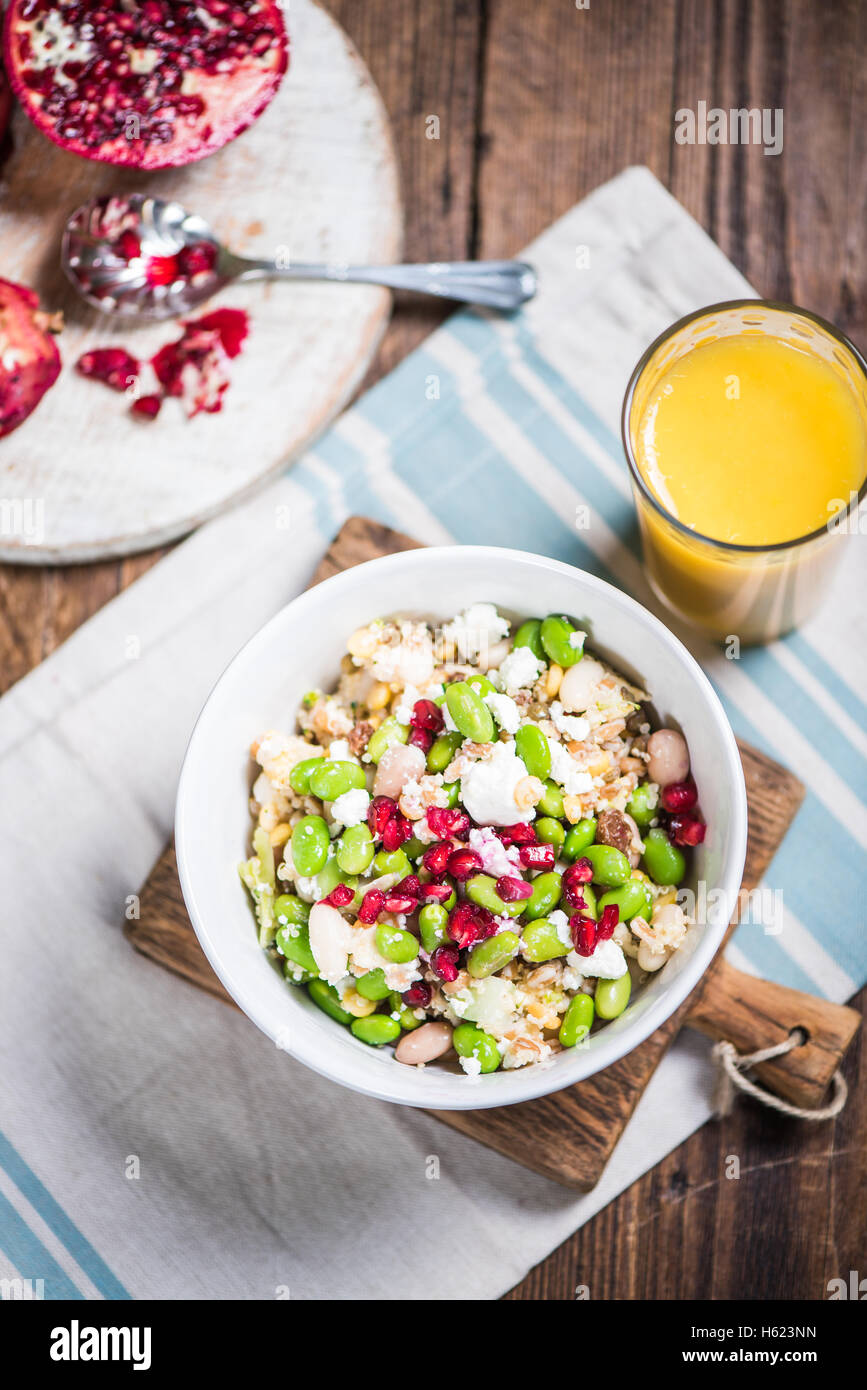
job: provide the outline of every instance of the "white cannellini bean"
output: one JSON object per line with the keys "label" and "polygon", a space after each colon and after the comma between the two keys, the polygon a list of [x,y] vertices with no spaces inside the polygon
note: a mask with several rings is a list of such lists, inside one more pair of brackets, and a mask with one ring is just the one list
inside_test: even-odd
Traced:
{"label": "white cannellini bean", "polygon": [[397,744],[391,746],[383,755],[377,767],[373,790],[375,796],[382,795],[397,799],[406,783],[423,775],[426,767],[426,756],[418,746]]}
{"label": "white cannellini bean", "polygon": [[558,698],[567,712],[574,713],[584,713],[596,697],[596,689],[607,673],[601,663],[592,658],[585,657],[565,671],[558,693]]}
{"label": "white cannellini bean", "polygon": [[688,775],[690,767],[688,747],[682,734],[672,729],[660,729],[650,736],[647,746],[649,756],[648,773],[651,780],[664,787],[672,783],[683,781]]}
{"label": "white cannellini bean", "polygon": [[665,964],[667,957],[665,950],[654,950],[643,941],[638,947],[637,958],[639,967],[646,972],[656,972]]}
{"label": "white cannellini bean", "polygon": [[394,1056],[397,1061],[409,1065],[418,1065],[432,1061],[446,1053],[452,1045],[452,1027],[444,1022],[430,1022],[415,1030],[404,1034],[396,1046]]}
{"label": "white cannellini bean", "polygon": [[352,939],[352,930],[348,922],[337,909],[330,904],[320,901],[311,908],[308,925],[310,948],[319,970],[329,984],[334,985],[346,975],[348,966],[348,954]]}

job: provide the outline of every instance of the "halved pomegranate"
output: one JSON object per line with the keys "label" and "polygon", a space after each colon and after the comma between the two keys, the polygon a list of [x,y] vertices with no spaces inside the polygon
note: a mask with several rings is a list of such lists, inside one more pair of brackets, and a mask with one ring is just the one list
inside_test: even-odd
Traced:
{"label": "halved pomegranate", "polygon": [[60,355],[52,334],[58,332],[61,326],[60,315],[51,315],[39,309],[38,295],[28,288],[0,278],[0,437],[9,434],[29,416],[58,377],[61,367]]}
{"label": "halved pomegranate", "polygon": [[266,109],[276,92],[288,62],[288,43],[280,5],[273,0],[99,0],[13,0],[5,12],[4,55],[10,85],[33,123],[56,144],[85,158],[144,169],[184,166],[216,151],[239,135]]}

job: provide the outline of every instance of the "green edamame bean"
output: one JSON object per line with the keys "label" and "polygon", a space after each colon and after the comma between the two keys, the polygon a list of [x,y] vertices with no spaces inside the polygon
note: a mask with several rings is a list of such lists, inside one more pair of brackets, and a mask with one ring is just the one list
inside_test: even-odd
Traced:
{"label": "green edamame bean", "polygon": [[312,1000],[321,1010],[340,1023],[346,1025],[351,1022],[352,1016],[342,1007],[339,994],[333,987],[323,980],[313,979],[307,985],[307,990]]}
{"label": "green edamame bean", "polygon": [[581,910],[582,914],[591,916],[594,920],[598,919],[599,913],[597,907],[596,893],[589,883],[581,885],[581,893],[584,899],[585,906]]}
{"label": "green edamame bean", "polygon": [[367,745],[366,751],[374,763],[378,763],[388,749],[396,744],[406,744],[409,736],[409,730],[408,726],[400,724],[394,716],[388,716],[373,733]]}
{"label": "green edamame bean", "polygon": [[496,688],[487,676],[482,673],[476,673],[466,678],[466,682],[483,700],[485,696],[496,692]]}
{"label": "green edamame bean", "polygon": [[588,994],[578,994],[570,1002],[563,1017],[559,1033],[559,1041],[563,1047],[573,1047],[587,1035],[594,1020],[595,1010],[594,999]]}
{"label": "green edamame bean", "polygon": [[478,743],[485,743],[493,741],[495,734],[494,720],[491,711],[474,688],[465,681],[459,681],[449,685],[446,690],[446,705],[457,730],[466,738]]}
{"label": "green edamame bean", "polygon": [[403,848],[390,852],[382,850],[376,853],[373,861],[375,874],[379,876],[387,874],[398,874],[398,880],[411,872],[411,864]]}
{"label": "green edamame bean", "polygon": [[386,1014],[375,1013],[362,1018],[354,1018],[350,1026],[350,1030],[355,1037],[367,1045],[379,1047],[395,1041],[401,1033],[400,1023]]}
{"label": "green edamame bean", "polygon": [[309,778],[315,770],[322,766],[325,760],[320,757],[301,760],[291,769],[289,777],[290,785],[294,791],[300,795],[305,795],[309,793]]}
{"label": "green edamame bean", "polygon": [[619,921],[628,922],[638,916],[650,921],[653,900],[649,888],[639,879],[631,878],[628,882],[621,887],[605,893],[599,900],[599,908],[603,909],[610,905],[616,905],[619,910]]}
{"label": "green edamame bean", "polygon": [[375,935],[376,945],[381,956],[391,963],[402,964],[416,959],[418,952],[418,942],[412,934],[398,927],[386,923],[382,923],[377,926]]}
{"label": "green edamame bean", "polygon": [[541,626],[541,619],[530,619],[520,625],[513,640],[513,648],[527,646],[540,661],[547,661],[546,654],[543,648],[540,636]]}
{"label": "green edamame bean", "polygon": [[336,852],[336,859],[340,869],[351,875],[363,873],[373,860],[375,851],[372,835],[367,825],[362,823],[346,828],[337,843]]}
{"label": "green edamame bean", "polygon": [[378,1002],[388,997],[391,991],[385,980],[385,972],[381,967],[370,971],[356,979],[356,991],[363,997],[372,1001]]}
{"label": "green edamame bean", "polygon": [[419,913],[419,927],[422,944],[424,948],[429,954],[449,939],[447,934],[448,912],[443,904],[437,903],[431,903],[424,906]]}
{"label": "green edamame bean", "polygon": [[542,620],[540,631],[540,641],[546,655],[549,659],[562,667],[567,668],[577,663],[583,657],[583,637],[578,646],[573,646],[570,639],[577,630],[572,622],[565,615],[553,614]]}
{"label": "green edamame bean", "polygon": [[467,897],[476,904],[487,909],[498,916],[508,916],[513,917],[519,915],[524,906],[524,900],[506,903],[496,890],[496,880],[488,874],[476,874],[467,880],[466,885]]}
{"label": "green edamame bean", "polygon": [[327,759],[322,761],[319,767],[312,770],[308,780],[309,792],[323,800],[332,801],[349,790],[366,788],[365,774],[361,766],[353,762]]}
{"label": "green edamame bean", "polygon": [[547,739],[537,724],[526,724],[519,727],[515,735],[516,752],[525,764],[528,774],[544,781],[548,778],[551,768],[551,752]]}
{"label": "green edamame bean", "polygon": [[680,884],[685,872],[685,857],[678,847],[671,844],[665,831],[658,827],[648,831],[645,837],[645,845],[643,860],[646,871],[655,882],[663,886],[675,886]]}
{"label": "green edamame bean", "polygon": [[646,829],[657,814],[658,808],[658,793],[650,783],[644,783],[635,789],[627,802],[626,811],[633,818],[640,829]]}
{"label": "green edamame bean", "polygon": [[563,857],[574,863],[583,854],[587,847],[593,844],[596,835],[597,823],[596,818],[591,817],[580,820],[572,826],[566,835],[563,850]]}
{"label": "green edamame bean", "polygon": [[411,1031],[419,1027],[424,1020],[416,1017],[414,1010],[408,1006],[404,1004],[402,997],[398,992],[392,992],[389,997],[390,1009],[391,1014],[397,1014],[400,1027],[405,1031]]}
{"label": "green edamame bean", "polygon": [[545,816],[561,818],[565,815],[564,802],[564,795],[562,790],[553,780],[548,780],[545,784],[543,794],[536,808]]}
{"label": "green edamame bean", "polygon": [[288,982],[294,985],[304,985],[318,978],[317,974],[284,957],[282,961],[282,969],[284,977]]}
{"label": "green edamame bean", "polygon": [[418,860],[428,847],[428,846],[416,838],[412,836],[409,840],[405,841],[401,847],[407,858],[413,861]]}
{"label": "green edamame bean", "polygon": [[463,738],[460,732],[448,731],[439,735],[432,744],[428,752],[426,762],[427,770],[434,774],[444,771],[460,748]]}
{"label": "green edamame bean", "polygon": [[460,799],[461,783],[458,781],[451,783],[444,783],[442,789],[447,795],[448,799],[446,803],[446,809],[454,808],[458,803]]}
{"label": "green edamame bean", "polygon": [[338,883],[345,882],[350,883],[353,888],[357,885],[357,880],[353,882],[342,872],[338,863],[335,848],[333,844],[329,848],[326,863],[319,873],[315,875],[315,896],[317,901],[328,895]]}
{"label": "green edamame bean", "polygon": [[330,840],[328,827],[322,816],[306,815],[299,820],[293,830],[291,840],[292,859],[297,870],[303,877],[310,877],[319,873],[325,865],[328,855]]}
{"label": "green edamame bean", "polygon": [[274,916],[278,926],[283,926],[297,924],[306,924],[309,918],[310,910],[310,904],[304,902],[293,894],[284,893],[277,896],[274,902]]}
{"label": "green edamame bean", "polygon": [[517,954],[520,944],[520,939],[515,933],[506,930],[479,943],[470,950],[467,965],[468,973],[475,978],[483,978],[496,973],[506,965]]}
{"label": "green edamame bean", "polygon": [[452,1040],[453,1046],[460,1057],[474,1058],[480,1062],[482,1074],[493,1072],[499,1068],[501,1060],[495,1037],[470,1024],[461,1024],[454,1029]]}
{"label": "green edamame bean", "polygon": [[288,962],[304,970],[310,977],[315,978],[319,976],[319,968],[311,949],[308,928],[302,924],[293,927],[283,926],[278,928],[275,939],[279,950]]}
{"label": "green edamame bean", "polygon": [[561,874],[557,872],[548,872],[537,875],[532,881],[532,895],[516,905],[529,922],[545,916],[557,906],[561,896]]}
{"label": "green edamame bean", "polygon": [[552,817],[544,816],[535,822],[536,835],[539,842],[553,845],[557,850],[563,845],[565,838],[565,831],[561,821]]}
{"label": "green edamame bean", "polygon": [[623,1013],[628,1004],[631,992],[631,978],[628,971],[618,979],[602,979],[598,980],[595,992],[595,1010],[599,1017],[610,1021]]}
{"label": "green edamame bean", "polygon": [[593,882],[612,888],[619,887],[626,883],[631,875],[631,868],[627,856],[620,850],[614,846],[602,844],[594,844],[586,848],[583,854],[589,861],[593,870]]}
{"label": "green edamame bean", "polygon": [[565,944],[560,938],[555,926],[546,916],[528,923],[522,935],[522,947],[524,955],[533,963],[540,963],[567,955],[572,948],[571,944]]}

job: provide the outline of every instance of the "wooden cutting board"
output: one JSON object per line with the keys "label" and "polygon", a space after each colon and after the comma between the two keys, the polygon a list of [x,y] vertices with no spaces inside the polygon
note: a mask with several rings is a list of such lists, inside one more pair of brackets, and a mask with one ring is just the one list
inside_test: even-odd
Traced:
{"label": "wooden cutting board", "polygon": [[[853,1010],[738,972],[718,956],[698,987],[672,1018],[639,1048],[599,1074],[575,1086],[533,1101],[498,1109],[458,1112],[431,1112],[435,1117],[529,1168],[572,1188],[587,1190],[596,1184],[642,1093],[677,1032],[685,1023],[716,1039],[728,1038],[742,1054],[778,1043],[798,1027],[804,1030],[807,1041],[784,1057],[755,1069],[760,1079],[780,1096],[802,1107],[818,1107],[861,1019]],[[142,889],[139,920],[126,922],[123,929],[136,949],[226,1002],[233,1003],[204,956],[187,915],[179,885],[173,846],[167,848]],[[749,836],[743,888],[756,888],[796,813],[805,792],[801,783],[782,766],[745,744],[740,744],[749,804]],[[344,525],[316,571],[312,583],[385,553],[417,547],[419,543],[370,520],[355,516]]]}
{"label": "wooden cutting board", "polygon": [[84,350],[121,343],[142,360],[180,334],[176,323],[113,328],[113,320],[85,306],[65,279],[58,260],[62,229],[68,214],[93,196],[144,191],[175,199],[204,216],[227,244],[243,254],[316,262],[375,263],[401,260],[402,216],[396,160],[386,113],[365,65],[336,21],[309,0],[293,0],[286,16],[291,48],[289,69],[269,110],[238,140],[198,164],[146,175],[88,161],[62,151],[38,133],[19,109],[13,116],[10,146],[0,164],[0,275],[35,287],[45,307],[64,312],[66,327],[59,339],[64,371],[31,418],[0,444],[0,493],[11,521],[0,528],[0,560],[22,563],[73,563],[155,547],[188,531],[282,468],[338,412],[356,388],[374,354],[391,309],[388,291],[368,285],[264,282],[231,287],[209,303],[243,307],[250,313],[251,335],[233,370],[222,413],[186,420],[179,401],[166,401],[156,422],[136,422],[123,395],[76,376],[74,365]]}

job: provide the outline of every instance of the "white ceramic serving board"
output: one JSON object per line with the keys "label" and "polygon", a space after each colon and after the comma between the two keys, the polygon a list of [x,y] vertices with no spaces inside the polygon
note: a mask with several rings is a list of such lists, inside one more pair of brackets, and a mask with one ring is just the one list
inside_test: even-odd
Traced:
{"label": "white ceramic serving board", "polygon": [[274,255],[283,246],[294,261],[374,263],[401,259],[402,215],[396,161],[385,110],[366,68],[339,25],[310,0],[293,0],[287,16],[291,48],[289,70],[271,107],[244,135],[216,155],[183,169],[142,175],[87,161],[63,152],[35,131],[19,109],[12,118],[12,150],[0,169],[0,275],[35,287],[45,308],[64,310],[66,325],[59,342],[65,370],[33,415],[0,443],[0,560],[24,563],[72,563],[136,552],[178,537],[245,494],[286,464],[344,405],[365,372],[387,321],[391,296],[378,287],[274,282],[232,286],[210,302],[247,308],[252,330],[241,356],[232,363],[232,381],[221,413],[187,420],[178,401],[167,400],[156,422],[139,422],[129,415],[125,397],[74,373],[74,363],[89,348],[118,342],[143,359],[180,332],[173,321],[132,328],[90,309],[74,294],[59,266],[62,225],[72,209],[95,195],[142,190],[172,197],[205,215],[221,238],[243,254]]}

